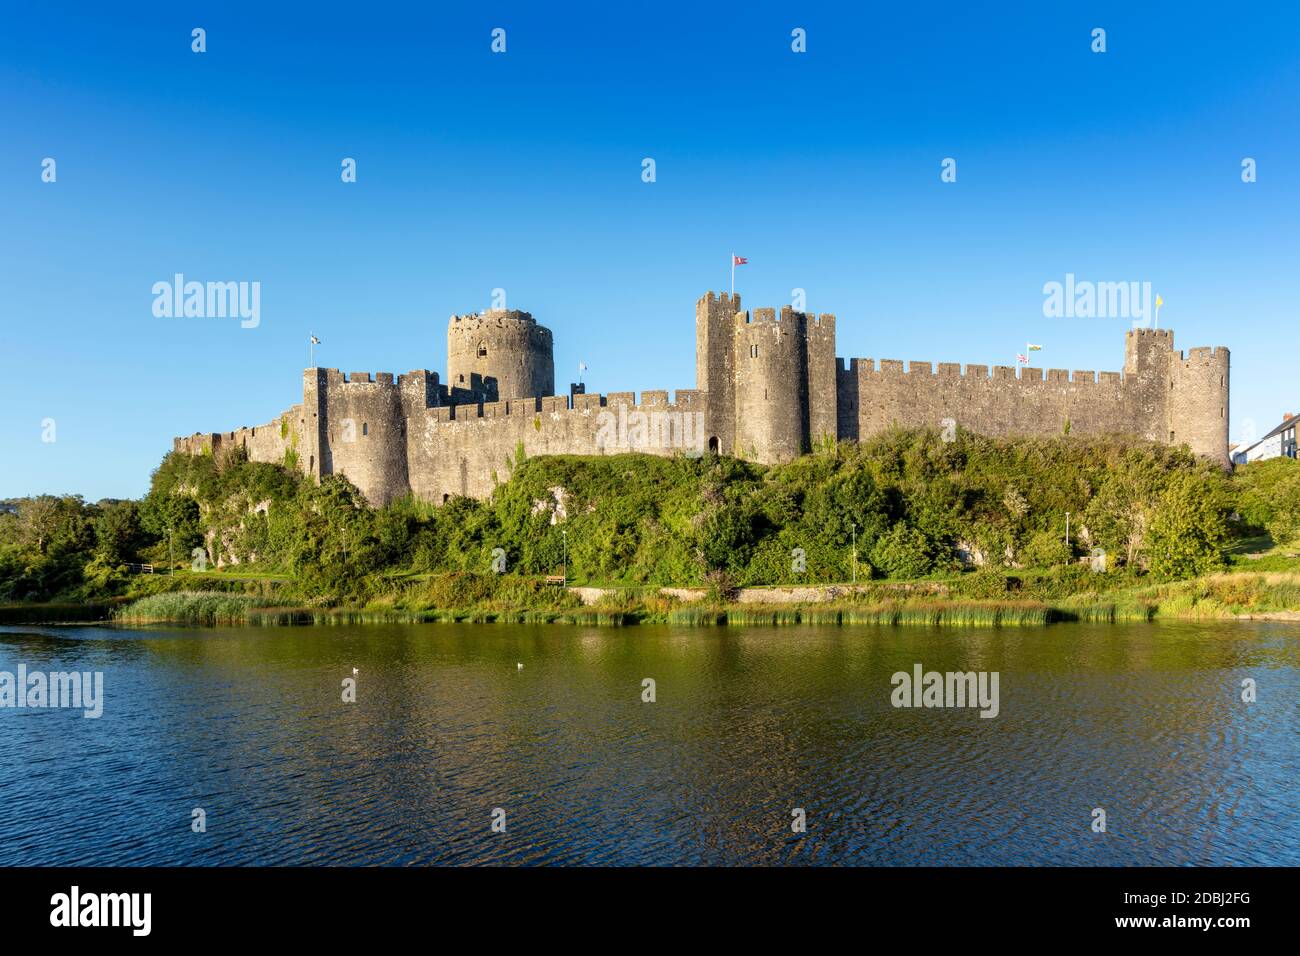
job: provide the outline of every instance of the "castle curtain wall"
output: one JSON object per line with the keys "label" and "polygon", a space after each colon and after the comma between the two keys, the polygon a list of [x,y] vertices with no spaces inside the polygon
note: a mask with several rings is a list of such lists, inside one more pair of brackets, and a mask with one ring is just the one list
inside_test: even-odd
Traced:
{"label": "castle curtain wall", "polygon": [[196,455],[240,448],[251,458],[296,468],[314,478],[343,473],[377,506],[409,493],[436,503],[458,494],[484,498],[509,477],[520,455],[649,453],[663,455],[703,453],[717,437],[719,450],[766,463],[788,460],[833,435],[840,440],[863,440],[894,427],[960,428],[992,436],[1129,434],[1182,445],[1227,466],[1229,352],[1223,347],[1175,351],[1170,330],[1135,329],[1126,333],[1124,373],[995,366],[835,358],[835,316],[766,309],[739,312],[740,297],[709,294],[696,304],[697,390],[642,391],[640,404],[632,392],[563,396],[537,394],[501,401],[483,401],[488,380],[510,390],[554,391],[550,332],[519,311],[451,318],[449,329],[453,373],[467,382],[441,384],[437,374],[422,369],[399,376],[311,368],[303,373],[303,401],[266,425],[174,439],[174,450]]}

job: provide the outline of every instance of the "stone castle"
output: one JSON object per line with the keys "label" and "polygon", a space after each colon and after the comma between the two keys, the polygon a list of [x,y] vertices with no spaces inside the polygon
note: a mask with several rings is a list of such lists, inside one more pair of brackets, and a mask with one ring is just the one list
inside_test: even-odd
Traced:
{"label": "stone castle", "polygon": [[1132,329],[1126,333],[1124,372],[1050,370],[961,364],[836,358],[835,315],[768,309],[742,311],[739,295],[708,293],[696,303],[696,390],[653,391],[586,394],[583,385],[571,385],[567,395],[555,395],[552,334],[527,312],[494,310],[449,319],[447,381],[425,369],[397,376],[314,368],[304,371],[303,400],[266,425],[174,439],[174,450],[197,454],[241,447],[253,461],[278,462],[315,478],[343,473],[377,506],[409,494],[438,503],[458,495],[486,498],[522,456],[638,451],[664,455],[715,452],[769,464],[789,460],[829,440],[858,440],[897,426],[959,427],[992,436],[1124,433],[1179,445],[1227,466],[1229,351],[1223,347],[1175,351],[1171,330]]}

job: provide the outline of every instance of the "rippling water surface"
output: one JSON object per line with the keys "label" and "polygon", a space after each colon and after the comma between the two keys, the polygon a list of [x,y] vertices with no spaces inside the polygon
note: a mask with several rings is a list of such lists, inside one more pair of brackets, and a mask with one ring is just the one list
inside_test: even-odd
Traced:
{"label": "rippling water surface", "polygon": [[[710,628],[453,625],[209,629],[1,628],[0,669],[103,671],[104,717],[84,720],[80,711],[0,709],[0,864],[1059,864],[1300,864],[1300,625],[1215,623],[1111,626],[1058,625],[1045,629]],[[1000,715],[982,720],[974,710],[894,709],[889,677],[920,662],[927,670],[1000,672]],[[341,681],[358,668],[357,703],[341,702]],[[807,810],[807,834],[790,832],[794,807]],[[1246,676],[1258,681],[1258,702],[1239,700]],[[207,813],[207,833],[190,832],[194,807]],[[1095,807],[1107,812],[1108,833],[1089,829]],[[506,810],[506,833],[491,833],[491,811]],[[646,677],[656,680],[657,702],[641,702]]]}

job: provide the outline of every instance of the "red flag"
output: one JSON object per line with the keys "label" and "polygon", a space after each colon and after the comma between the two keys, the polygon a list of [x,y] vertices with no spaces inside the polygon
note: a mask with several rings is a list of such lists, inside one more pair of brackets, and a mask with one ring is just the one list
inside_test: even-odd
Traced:
{"label": "red flag", "polygon": [[747,264],[748,260],[744,257],[733,255],[733,266],[738,265],[742,265]]}

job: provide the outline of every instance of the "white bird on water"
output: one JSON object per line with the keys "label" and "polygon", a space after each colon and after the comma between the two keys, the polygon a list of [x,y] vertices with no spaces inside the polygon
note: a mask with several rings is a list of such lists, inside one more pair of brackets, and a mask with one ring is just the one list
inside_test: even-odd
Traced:
{"label": "white bird on water", "polygon": [[517,662],[517,668],[518,670],[522,670],[524,666],[521,662]]}
{"label": "white bird on water", "polygon": [[353,667],[352,670],[353,675],[357,675],[359,670],[355,667]]}

